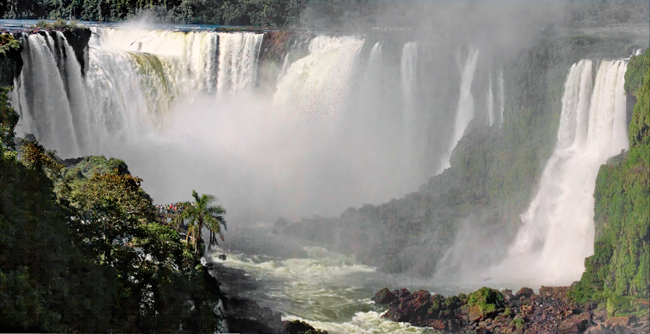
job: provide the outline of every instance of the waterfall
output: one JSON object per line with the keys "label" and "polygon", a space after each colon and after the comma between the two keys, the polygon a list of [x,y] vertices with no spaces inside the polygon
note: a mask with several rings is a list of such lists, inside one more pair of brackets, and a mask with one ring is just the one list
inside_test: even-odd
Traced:
{"label": "waterfall", "polygon": [[416,92],[415,92],[417,84],[417,58],[418,46],[417,42],[408,42],[403,46],[401,61],[401,80],[403,97],[405,104],[403,118],[405,134],[409,138],[412,134],[415,119],[416,107]]}
{"label": "waterfall", "polygon": [[462,72],[459,101],[454,125],[454,129],[451,136],[448,149],[444,155],[439,169],[436,174],[440,173],[445,169],[450,167],[450,158],[454,148],[463,136],[467,127],[473,118],[474,116],[474,104],[473,97],[471,93],[471,88],[479,54],[479,50],[470,46],[466,62]]}
{"label": "waterfall", "polygon": [[[48,143],[48,147],[57,151],[59,155],[66,156],[78,154],[79,150],[79,140],[76,128],[83,126],[84,119],[80,117],[74,117],[72,107],[84,104],[83,95],[77,92],[70,94],[69,91],[77,89],[81,78],[81,71],[74,53],[68,48],[62,47],[67,44],[64,36],[57,32],[53,37],[48,33],[23,36],[22,43],[24,47],[21,55],[25,64],[23,71],[14,84],[16,88],[13,94],[14,106],[21,117],[21,123],[17,129],[20,134],[31,133],[41,142]],[[71,104],[70,97],[75,99]],[[54,38],[59,39],[56,43]]]}
{"label": "waterfall", "polygon": [[508,276],[504,280],[565,285],[579,279],[584,269],[584,259],[593,254],[594,232],[594,198],[595,182],[600,165],[629,146],[626,134],[626,108],[623,88],[626,63],[622,61],[604,61],[600,64],[592,90],[592,61],[583,60],[572,66],[566,80],[556,147],[543,172],[539,190],[526,212],[520,216],[523,224],[505,262],[493,270],[495,275]]}
{"label": "waterfall", "polygon": [[498,83],[499,105],[499,127],[503,126],[504,120],[504,111],[505,103],[504,84],[503,73],[503,69],[500,69],[498,77]]}
{"label": "waterfall", "polygon": [[490,72],[488,75],[489,84],[488,82],[487,104],[488,108],[487,109],[487,125],[491,127],[494,123],[494,96],[492,88],[492,76]]}
{"label": "waterfall", "polygon": [[286,116],[291,118],[300,116],[312,120],[337,117],[347,108],[347,102],[354,73],[355,63],[364,41],[353,37],[338,37],[318,36],[309,43],[309,55],[294,62],[290,65],[285,75],[281,78],[276,87],[276,92],[273,97],[273,105]]}
{"label": "waterfall", "polygon": [[220,94],[232,91],[243,91],[252,89],[256,82],[258,57],[261,47],[263,38],[263,34],[249,33],[219,33],[219,64],[217,88]]}
{"label": "waterfall", "polygon": [[91,47],[106,49],[132,52],[141,54],[145,53],[165,57],[169,59],[177,59],[182,66],[185,77],[182,83],[196,90],[201,90],[212,92],[216,87],[218,45],[217,40],[217,33],[211,32],[184,32],[160,30],[125,29],[102,28],[95,27],[91,28],[93,34],[90,43]]}
{"label": "waterfall", "polygon": [[377,113],[381,103],[375,98],[381,94],[382,64],[382,46],[381,42],[376,42],[371,50],[365,71],[361,88],[359,102],[360,102],[359,111],[359,116],[366,119],[364,120],[371,126],[379,126],[378,122],[380,117]]}

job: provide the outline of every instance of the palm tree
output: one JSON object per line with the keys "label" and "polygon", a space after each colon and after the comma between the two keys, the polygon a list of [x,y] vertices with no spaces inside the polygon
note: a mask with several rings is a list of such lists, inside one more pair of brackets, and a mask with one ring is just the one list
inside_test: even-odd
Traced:
{"label": "palm tree", "polygon": [[220,205],[211,205],[212,202],[216,201],[216,197],[212,195],[204,194],[200,196],[194,189],[192,195],[195,203],[187,202],[182,203],[183,210],[179,215],[174,218],[175,223],[180,224],[184,221],[188,226],[186,242],[188,243],[191,235],[195,248],[195,255],[199,254],[199,245],[202,235],[202,228],[205,227],[210,231],[209,247],[217,244],[217,233],[223,242],[224,238],[221,227],[227,230],[224,215],[227,211]]}

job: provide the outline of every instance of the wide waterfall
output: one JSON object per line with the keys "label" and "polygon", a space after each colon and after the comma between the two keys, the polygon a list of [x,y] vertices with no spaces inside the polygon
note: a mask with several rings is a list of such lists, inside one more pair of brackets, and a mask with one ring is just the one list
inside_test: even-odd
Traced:
{"label": "wide waterfall", "polygon": [[[198,182],[209,189],[218,189],[226,194],[221,198],[232,214],[243,219],[272,215],[299,217],[304,214],[335,214],[352,205],[378,204],[409,193],[448,166],[451,152],[474,118],[472,85],[479,51],[471,47],[461,74],[444,68],[449,59],[445,50],[417,40],[394,43],[388,40],[370,40],[357,36],[293,36],[278,57],[277,72],[269,76],[268,60],[263,59],[266,34],[248,32],[176,31],[110,27],[93,27],[83,71],[63,34],[46,32],[24,36],[26,47],[22,54],[26,65],[17,80],[14,98],[17,111],[22,115],[19,132],[32,134],[63,158],[100,154],[119,157],[132,162],[133,172],[149,181],[144,186],[157,201],[172,201],[190,185]],[[457,110],[453,130],[448,129],[448,108]],[[449,79],[454,88],[449,90],[434,83]],[[419,54],[437,54],[435,63]],[[483,97],[489,88],[478,87]],[[497,99],[493,108],[504,108]],[[203,151],[200,155],[191,154],[196,148]],[[502,94],[498,84],[494,95]]]}
{"label": "wide waterfall", "polygon": [[595,182],[599,167],[611,157],[628,148],[629,143],[626,134],[626,101],[623,88],[626,63],[622,61],[601,61],[594,83],[592,88],[592,60],[583,60],[572,66],[566,81],[556,147],[544,170],[539,189],[529,208],[521,217],[523,224],[506,260],[500,265],[493,269],[491,274],[503,281],[518,282],[534,282],[540,284],[567,285],[579,279],[584,270],[584,259],[593,254],[594,240],[594,196]]}

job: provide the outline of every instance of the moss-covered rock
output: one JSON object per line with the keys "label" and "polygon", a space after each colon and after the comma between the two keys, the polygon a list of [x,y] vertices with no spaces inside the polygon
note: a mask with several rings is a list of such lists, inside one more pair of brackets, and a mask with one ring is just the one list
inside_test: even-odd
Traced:
{"label": "moss-covered rock", "polygon": [[500,291],[486,287],[484,287],[469,295],[468,305],[470,310],[470,319],[478,319],[493,316],[500,312],[504,311],[505,307],[504,296]]}

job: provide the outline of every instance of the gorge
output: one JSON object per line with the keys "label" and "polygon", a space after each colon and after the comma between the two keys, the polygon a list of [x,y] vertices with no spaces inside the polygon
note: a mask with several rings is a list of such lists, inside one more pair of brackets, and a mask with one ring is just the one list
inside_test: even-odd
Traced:
{"label": "gorge", "polygon": [[6,28],[21,45],[9,99],[20,117],[16,130],[20,138],[29,134],[62,159],[104,155],[125,160],[156,205],[181,201],[193,190],[215,194],[228,212],[229,231],[217,250],[206,255],[225,291],[279,311],[283,320],[301,320],[329,333],[430,332],[434,329],[381,318],[386,308],[369,300],[382,287],[422,289],[448,296],[482,287],[518,289],[523,286],[570,285],[585,273],[585,259],[595,254],[594,242],[603,233],[593,215],[599,211],[597,181],[601,167],[626,158],[634,143],[628,134],[637,97],[627,87],[628,62],[647,48],[647,31],[636,35],[597,36],[537,27],[517,32],[439,29],[372,30],[350,33],[316,33],[310,30],[233,30],[192,26],[165,28],[137,23],[114,25],[96,23],[74,30]]}

